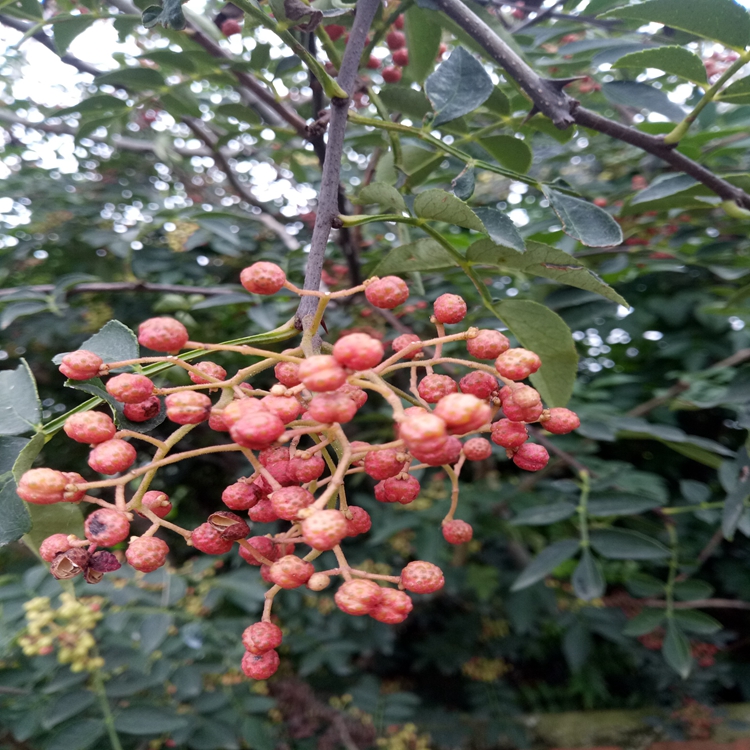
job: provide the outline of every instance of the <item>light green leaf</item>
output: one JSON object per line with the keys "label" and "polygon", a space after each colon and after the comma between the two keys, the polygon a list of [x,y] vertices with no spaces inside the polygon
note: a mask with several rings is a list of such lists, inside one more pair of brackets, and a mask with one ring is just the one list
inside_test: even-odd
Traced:
{"label": "light green leaf", "polygon": [[548,406],[564,406],[570,398],[577,374],[578,356],[570,330],[560,316],[538,303],[528,300],[507,300],[493,305],[497,315],[510,329],[522,346],[538,354],[542,362],[540,369],[529,378]]}
{"label": "light green leaf", "polygon": [[722,629],[722,624],[716,619],[711,616],[697,610],[675,610],[674,615],[675,621],[684,631],[701,635],[709,635],[714,634]]}
{"label": "light green leaf", "polygon": [[528,587],[540,581],[561,564],[575,555],[579,548],[579,540],[568,539],[553,543],[541,551],[524,570],[512,585],[511,591],[517,591]]}
{"label": "light green leaf", "polygon": [[457,262],[445,249],[441,244],[431,238],[423,238],[412,243],[394,248],[388,254],[372,272],[373,276],[381,276],[411,272],[442,269],[457,266]]}
{"label": "light green leaf", "polygon": [[572,576],[571,580],[574,592],[578,598],[587,602],[602,596],[606,587],[601,565],[591,553],[589,549],[584,549],[580,560]]}
{"label": "light green leaf", "polygon": [[443,62],[429,77],[425,84],[425,91],[431,102],[436,115],[432,125],[436,126],[445,123],[474,111],[488,99],[495,86],[481,63],[461,46],[454,49],[447,61]]}
{"label": "light green leaf", "polygon": [[[110,320],[99,331],[81,344],[80,349],[90,351],[101,357],[104,363],[108,363],[138,358],[140,353],[137,337],[132,330],[117,320]],[[55,356],[52,361],[56,364],[60,364],[64,353]]]}
{"label": "light green leaf", "polygon": [[112,71],[96,78],[96,83],[99,87],[105,84],[143,91],[144,90],[151,90],[165,86],[165,80],[161,73],[151,68],[125,68]]}
{"label": "light green leaf", "polygon": [[433,69],[439,50],[442,31],[440,26],[437,22],[436,13],[422,9],[413,4],[405,13],[405,31],[409,56],[408,72],[413,79],[421,84]]}
{"label": "light green leaf", "polygon": [[602,18],[618,18],[660,23],[673,28],[688,32],[700,37],[720,42],[728,46],[743,49],[750,41],[750,15],[741,5],[733,0],[650,0],[642,3],[614,9],[602,15]]}
{"label": "light green leaf", "polygon": [[662,46],[626,54],[617,60],[611,67],[618,68],[655,68],[700,84],[705,84],[707,80],[706,69],[700,57],[681,46]]}
{"label": "light green leaf", "polygon": [[517,526],[528,525],[548,525],[568,518],[575,514],[576,510],[576,506],[567,502],[560,502],[555,504],[540,506],[536,506],[524,509],[517,514],[511,521],[511,525]]}
{"label": "light green leaf", "polygon": [[56,49],[60,55],[64,55],[75,38],[92,25],[98,19],[90,15],[77,15],[65,20],[60,20],[53,24],[53,33]]}
{"label": "light green leaf", "polygon": [[623,629],[622,634],[633,637],[637,637],[651,632],[662,624],[665,618],[665,610],[655,609],[644,609],[629,621]]}
{"label": "light green leaf", "polygon": [[572,256],[559,249],[538,242],[528,241],[526,252],[522,254],[505,247],[499,247],[486,240],[480,240],[469,247],[467,258],[470,262],[497,266],[543,277],[571,286],[593,292],[613,302],[628,307],[628,302],[593,272]]}
{"label": "light green leaf", "polygon": [[726,102],[733,104],[746,104],[750,103],[750,76],[734,82],[721,92],[720,100]]}
{"label": "light green leaf", "polygon": [[686,679],[690,673],[692,665],[692,659],[690,645],[687,638],[674,620],[670,620],[667,625],[667,630],[662,649],[662,654],[668,665],[684,679]]}
{"label": "light green leaf", "polygon": [[532,164],[533,155],[530,147],[525,141],[510,135],[496,135],[482,138],[477,142],[503,166],[520,173],[526,173]]}
{"label": "light green leaf", "polygon": [[432,189],[418,194],[414,202],[414,211],[418,217],[432,220],[445,222],[481,232],[485,232],[485,227],[475,213],[465,203],[449,193],[438,189]]}
{"label": "light green leaf", "polygon": [[658,113],[675,123],[682,120],[686,113],[681,106],[671,101],[665,92],[647,84],[634,81],[614,81],[602,84],[602,92],[607,99],[613,103]]}
{"label": "light green leaf", "polygon": [[590,538],[592,547],[600,554],[608,559],[641,560],[661,559],[669,556],[669,549],[656,540],[638,532],[619,529],[603,529],[591,531]]}
{"label": "light green leaf", "polygon": [[607,212],[591,203],[562,193],[544,186],[543,191],[561,222],[564,231],[570,236],[588,246],[595,247],[603,247],[620,245],[624,239],[619,225]]}
{"label": "light green leaf", "polygon": [[21,360],[21,364],[14,370],[8,370],[0,371],[0,435],[19,435],[33,431],[35,425],[39,424],[41,417],[41,407],[33,375],[25,360]]}
{"label": "light green leaf", "polygon": [[396,213],[403,213],[406,209],[406,205],[402,196],[396,188],[386,183],[374,182],[362,189],[359,193],[355,202],[360,205],[366,205],[374,203],[379,205],[384,209]]}
{"label": "light green leaf", "polygon": [[493,242],[504,247],[523,253],[525,250],[525,243],[511,219],[506,215],[496,209],[487,207],[483,207],[474,209],[474,213],[479,217],[485,227],[485,231]]}

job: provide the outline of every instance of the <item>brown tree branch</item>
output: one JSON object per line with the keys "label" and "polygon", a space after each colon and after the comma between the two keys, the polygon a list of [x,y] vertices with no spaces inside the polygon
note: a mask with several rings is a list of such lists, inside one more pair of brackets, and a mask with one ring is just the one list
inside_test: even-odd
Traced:
{"label": "brown tree branch", "polygon": [[664,143],[662,137],[650,135],[616,122],[580,106],[578,101],[561,91],[567,80],[555,81],[543,78],[523,60],[483,21],[460,0],[434,0],[435,4],[448,16],[480,43],[490,57],[503,67],[529,97],[533,103],[532,113],[539,112],[546,116],[560,129],[565,129],[575,123],[633,145],[661,159],[680,171],[693,177],[724,199],[750,209],[750,195]]}

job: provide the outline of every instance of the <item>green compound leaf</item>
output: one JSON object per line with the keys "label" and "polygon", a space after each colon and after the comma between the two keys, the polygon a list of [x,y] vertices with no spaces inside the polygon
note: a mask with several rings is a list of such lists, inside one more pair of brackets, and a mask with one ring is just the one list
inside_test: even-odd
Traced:
{"label": "green compound leaf", "polygon": [[378,182],[374,182],[362,189],[359,193],[355,202],[360,205],[377,204],[385,210],[391,211],[395,213],[402,213],[407,210],[403,197],[396,188],[386,183]]}
{"label": "green compound leaf", "polygon": [[35,426],[39,424],[41,417],[41,406],[37,392],[34,377],[26,361],[22,359],[20,365],[14,370],[5,370],[0,372],[0,435],[19,435],[33,431]]}
{"label": "green compound leaf", "polygon": [[508,135],[498,135],[481,138],[478,144],[494,157],[502,166],[520,173],[526,173],[532,164],[533,156],[531,149],[524,140]]}
{"label": "green compound leaf", "polygon": [[700,84],[705,84],[707,80],[706,69],[700,57],[681,46],[664,46],[630,53],[625,55],[611,65],[615,68],[654,68],[662,70],[666,73],[675,75]]}
{"label": "green compound leaf", "polygon": [[750,103],[750,77],[746,77],[733,83],[724,90],[720,95],[719,100],[733,104],[746,104]]}
{"label": "green compound leaf", "polygon": [[607,99],[613,103],[628,106],[661,114],[673,122],[678,122],[682,120],[686,113],[679,105],[671,101],[665,92],[647,84],[633,81],[614,81],[603,84],[602,92]]}
{"label": "green compound leaf", "polygon": [[517,591],[528,587],[540,581],[561,564],[574,556],[580,547],[578,540],[569,539],[556,542],[541,551],[524,570],[512,585],[511,591]]}
{"label": "green compound leaf", "polygon": [[455,259],[445,249],[442,245],[432,238],[423,238],[412,243],[394,248],[373,271],[372,275],[381,276],[411,272],[434,270],[450,268],[458,265]]}
{"label": "green compound leaf", "polygon": [[603,529],[590,532],[591,545],[599,554],[609,559],[636,560],[650,560],[668,557],[670,553],[669,549],[656,540],[637,532],[618,529]]}
{"label": "green compound leaf", "polygon": [[412,5],[405,13],[405,32],[407,39],[407,46],[409,53],[409,61],[408,70],[411,77],[416,81],[421,84],[432,70],[439,51],[442,31],[437,21],[437,14]]}
{"label": "green compound leaf", "polygon": [[687,638],[674,620],[670,620],[667,626],[667,630],[662,649],[662,654],[668,665],[684,679],[688,677],[690,673],[692,665],[692,660],[690,644]]}
{"label": "green compound leaf", "polygon": [[485,228],[478,216],[461,200],[447,192],[437,189],[431,189],[419,194],[414,201],[414,211],[418,217],[452,224],[484,233]]}
{"label": "green compound leaf", "polygon": [[664,610],[654,609],[645,609],[631,619],[623,629],[622,634],[633,637],[637,637],[651,632],[662,624],[665,618],[666,614]]}
{"label": "green compound leaf", "polygon": [[580,560],[571,578],[573,589],[577,597],[585,601],[590,601],[602,596],[606,587],[601,565],[592,554],[589,549],[584,549]]}
{"label": "green compound leaf", "polygon": [[542,365],[536,373],[530,376],[531,381],[548,406],[565,406],[572,394],[577,372],[578,356],[573,338],[570,330],[560,316],[539,303],[527,300],[507,300],[494,305],[494,309],[499,317],[510,329],[522,346],[537,353],[541,359]]}
{"label": "green compound leaf", "polygon": [[511,521],[511,525],[517,526],[528,525],[548,525],[568,518],[575,514],[576,510],[576,506],[567,502],[561,502],[554,504],[527,508],[519,512]]}
{"label": "green compound leaf", "polygon": [[446,62],[442,63],[435,72],[430,75],[425,84],[425,91],[432,104],[436,115],[432,125],[436,126],[455,119],[473,111],[483,104],[490,96],[494,87],[491,79],[481,63],[462,47],[457,47]]}
{"label": "green compound leaf", "polygon": [[587,246],[596,247],[602,247],[615,246],[621,244],[623,240],[622,230],[615,220],[607,212],[591,203],[562,193],[544,186],[543,191],[561,222],[565,233]]}
{"label": "green compound leaf", "polygon": [[53,26],[53,35],[56,49],[60,55],[64,55],[75,38],[92,25],[98,19],[89,15],[72,16],[68,19],[57,21]]}
{"label": "green compound leaf", "polygon": [[[112,320],[107,323],[95,334],[81,344],[80,349],[90,351],[100,356],[105,363],[135,359],[140,356],[139,344],[135,333],[129,328],[117,320]],[[66,353],[59,353],[52,359],[53,363],[59,365]]]}
{"label": "green compound leaf", "polygon": [[674,613],[674,618],[676,622],[684,631],[701,635],[710,635],[722,630],[722,624],[717,620],[711,616],[697,610],[676,610]]}
{"label": "green compound leaf", "polygon": [[660,23],[670,27],[691,33],[699,37],[713,40],[738,49],[743,49],[750,41],[750,14],[738,3],[733,0],[650,0],[639,4],[616,8],[602,15],[601,18],[617,18]]}

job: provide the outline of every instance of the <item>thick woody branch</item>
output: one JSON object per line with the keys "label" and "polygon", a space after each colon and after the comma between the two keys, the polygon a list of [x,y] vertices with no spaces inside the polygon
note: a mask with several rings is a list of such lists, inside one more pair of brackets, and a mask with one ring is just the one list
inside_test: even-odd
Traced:
{"label": "thick woody branch", "polygon": [[746,208],[750,208],[750,195],[664,143],[663,138],[638,131],[579,106],[577,101],[564,93],[561,88],[565,81],[555,82],[543,78],[524,61],[483,21],[460,0],[434,0],[435,4],[446,14],[482,45],[489,56],[504,68],[507,73],[516,81],[533,102],[532,112],[540,112],[546,116],[559,128],[564,129],[575,123],[633,145],[661,159],[676,169],[693,177],[725,200],[732,201]]}
{"label": "thick woody branch", "polygon": [[[319,290],[328,237],[339,214],[339,184],[341,163],[349,103],[348,99],[332,99],[327,144],[316,217],[307,265],[304,290]],[[360,59],[364,49],[367,34],[379,5],[379,0],[361,0],[357,5],[355,17],[337,80],[348,96],[352,96]],[[311,323],[317,307],[317,299],[303,296],[297,314],[298,325],[303,328]]]}

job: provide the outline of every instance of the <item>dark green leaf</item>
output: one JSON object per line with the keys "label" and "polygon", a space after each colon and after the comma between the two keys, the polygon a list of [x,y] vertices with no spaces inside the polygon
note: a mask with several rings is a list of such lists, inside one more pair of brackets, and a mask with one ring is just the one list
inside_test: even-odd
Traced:
{"label": "dark green leaf", "polygon": [[394,248],[378,265],[373,271],[372,275],[382,276],[392,274],[441,269],[457,266],[457,262],[445,249],[441,244],[431,238],[423,238],[412,243]]}
{"label": "dark green leaf", "polygon": [[637,573],[626,580],[625,584],[629,592],[633,595],[639,597],[661,597],[664,593],[664,583],[656,578],[642,573]]}
{"label": "dark green leaf", "polygon": [[574,556],[579,548],[579,540],[568,539],[556,542],[541,551],[524,570],[512,585],[511,591],[517,591],[528,587],[540,581],[561,564]]}
{"label": "dark green leaf", "polygon": [[78,104],[62,109],[55,111],[55,116],[61,117],[76,113],[89,113],[118,112],[127,109],[127,103],[123,100],[109,94],[99,94],[81,100]]}
{"label": "dark green leaf", "polygon": [[253,109],[244,105],[237,103],[229,103],[218,106],[215,111],[217,115],[234,118],[241,122],[245,122],[249,124],[259,124],[261,119],[257,112]]}
{"label": "dark green leaf", "polygon": [[629,203],[632,205],[658,200],[676,195],[693,187],[699,183],[687,174],[665,174],[656,178],[651,185],[635,194]]}
{"label": "dark green leaf", "polygon": [[605,590],[605,581],[600,563],[597,561],[588,548],[584,549],[579,562],[572,576],[571,580],[574,592],[578,598],[585,601],[589,601],[601,597]]}
{"label": "dark green leaf", "polygon": [[101,86],[106,84],[114,86],[118,86],[139,91],[146,90],[151,90],[165,86],[165,81],[161,73],[151,68],[128,68],[120,69],[106,73],[96,79],[96,85]]}
{"label": "dark green leaf", "polygon": [[739,471],[736,483],[726,496],[722,518],[722,529],[725,539],[732,539],[744,510],[744,504],[750,497],[750,457],[746,446],[743,446],[738,452],[735,464]]}
{"label": "dark green leaf", "polygon": [[422,91],[416,91],[403,85],[386,85],[382,89],[379,95],[384,104],[390,109],[417,118],[421,120],[431,109],[430,103]]}
{"label": "dark green leaf", "polygon": [[31,517],[32,525],[31,531],[24,535],[23,541],[30,549],[37,553],[42,542],[48,537],[55,533],[74,534],[80,538],[84,537],[83,519],[80,509],[77,505],[69,503],[62,503],[44,506],[27,504],[27,508]]}
{"label": "dark green leaf", "polygon": [[149,707],[143,706],[122,709],[115,717],[115,726],[118,732],[135,735],[151,735],[174,731],[187,726],[187,719],[166,708]]}
{"label": "dark green leaf", "polygon": [[31,519],[24,502],[16,493],[16,483],[9,473],[0,477],[0,547],[18,540],[31,529]]}
{"label": "dark green leaf", "polygon": [[46,709],[42,724],[44,728],[48,730],[56,726],[66,720],[82,712],[96,701],[96,697],[93,692],[86,690],[75,690],[73,691],[68,691],[57,699],[51,706]]}
{"label": "dark green leaf", "polygon": [[532,164],[533,155],[530,147],[525,141],[510,135],[496,135],[482,138],[477,142],[503,166],[520,173],[526,173]]}
{"label": "dark green leaf", "polygon": [[695,580],[677,581],[674,586],[673,591],[675,598],[682,601],[687,601],[711,597],[714,590],[713,586],[705,581]]}
{"label": "dark green leaf", "polygon": [[451,184],[454,195],[461,200],[466,201],[473,195],[475,187],[475,172],[473,166],[467,165],[462,172],[453,179]]}
{"label": "dark green leaf", "polygon": [[728,46],[743,49],[750,41],[750,16],[742,6],[733,0],[676,0],[650,0],[642,3],[614,9],[601,16],[607,18],[613,17],[640,21],[661,23],[673,28],[682,30],[703,38],[715,40]]}
{"label": "dark green leaf", "polygon": [[497,209],[486,207],[474,209],[474,213],[479,217],[483,224],[486,232],[494,243],[521,253],[525,252],[525,243],[511,219]]}
{"label": "dark green leaf", "polygon": [[141,637],[139,643],[140,647],[145,653],[150,654],[160,646],[167,636],[168,631],[172,624],[173,620],[172,616],[167,613],[154,613],[144,617],[140,629],[140,633]]}
{"label": "dark green leaf", "polygon": [[609,559],[642,560],[660,559],[670,555],[669,549],[656,540],[637,532],[618,529],[593,530],[590,535],[591,544],[598,553]]}
{"label": "dark green leaf", "polygon": [[418,217],[432,220],[445,222],[481,232],[485,231],[484,226],[477,216],[465,203],[449,193],[438,189],[432,189],[418,194],[414,202],[414,211]]}
{"label": "dark green leaf", "polygon": [[692,659],[689,641],[682,631],[674,621],[670,620],[667,625],[667,630],[662,649],[662,654],[668,665],[684,679],[686,679],[690,673],[692,665]]}
{"label": "dark green leaf", "polygon": [[707,80],[706,69],[700,57],[681,46],[662,46],[660,47],[629,53],[620,58],[611,66],[615,68],[637,68],[642,69],[653,68],[682,77],[694,82],[706,84]]}
{"label": "dark green leaf", "polygon": [[[108,363],[139,358],[140,352],[137,337],[128,327],[116,320],[110,320],[99,331],[81,344],[80,349],[90,351],[101,357],[104,363]],[[56,364],[60,364],[64,353],[55,356],[52,361]]]}
{"label": "dark green leaf", "polygon": [[53,33],[56,49],[60,55],[64,55],[70,45],[76,37],[92,25],[98,19],[90,15],[77,15],[65,20],[60,20],[53,24]]}
{"label": "dark green leaf", "polygon": [[675,122],[681,121],[686,113],[681,106],[671,101],[665,92],[647,84],[634,81],[614,81],[602,84],[602,92],[611,103],[627,106],[658,113]]}
{"label": "dark green leaf", "polygon": [[636,495],[609,495],[603,499],[590,499],[587,506],[588,515],[592,517],[603,517],[629,515],[638,515],[650,509],[663,505],[658,499],[638,496]]}
{"label": "dark green leaf", "polygon": [[362,189],[357,196],[356,203],[360,205],[377,204],[383,209],[395,213],[402,213],[406,211],[406,205],[402,196],[396,188],[386,183],[374,182]]}
{"label": "dark green leaf", "polygon": [[684,631],[701,635],[710,635],[722,630],[722,624],[717,620],[711,616],[697,610],[683,610],[681,609],[674,612],[674,618],[676,622]]}
{"label": "dark green leaf", "polygon": [[45,310],[49,310],[50,304],[46,301],[22,301],[4,305],[0,315],[0,330],[5,330],[17,319],[24,316],[36,314]]}
{"label": "dark green leaf", "polygon": [[175,87],[172,92],[161,95],[160,101],[166,111],[178,120],[184,116],[200,118],[201,114],[200,104],[189,88],[188,84]]}
{"label": "dark green leaf", "polygon": [[39,399],[34,378],[28,365],[24,359],[21,364],[14,370],[6,370],[0,371],[0,435],[18,435],[33,431],[34,427],[40,423],[41,411]]}
{"label": "dark green leaf", "polygon": [[99,719],[78,719],[52,735],[44,744],[44,750],[87,750],[105,734],[106,728],[103,721]]}
{"label": "dark green leaf", "polygon": [[665,610],[655,609],[644,609],[627,623],[623,629],[623,634],[628,636],[637,637],[651,632],[662,624],[666,615]]}
{"label": "dark green leaf", "polygon": [[30,442],[28,438],[7,436],[0,436],[0,477],[11,472],[21,452]]}
{"label": "dark green leaf", "polygon": [[413,79],[421,84],[432,70],[439,51],[442,30],[437,20],[435,12],[427,11],[415,6],[410,6],[405,13],[405,31],[409,56],[408,72]]}
{"label": "dark green leaf", "polygon": [[527,525],[548,525],[571,517],[576,511],[576,506],[570,503],[565,502],[561,502],[550,505],[538,506],[525,509],[521,511],[511,520],[511,524],[516,526]]}
{"label": "dark green leaf", "polygon": [[430,75],[425,84],[425,91],[436,114],[433,125],[437,126],[472,112],[487,100],[494,88],[492,81],[481,63],[461,46],[455,48],[448,60],[444,62]]}
{"label": "dark green leaf", "polygon": [[603,247],[620,245],[624,239],[619,225],[607,212],[591,203],[565,194],[544,186],[543,191],[561,222],[564,232],[588,246],[595,247]]}
{"label": "dark green leaf", "polygon": [[745,77],[731,84],[721,93],[720,97],[721,101],[728,102],[734,104],[746,104],[750,103],[750,77]]}
{"label": "dark green leaf", "polygon": [[541,359],[542,365],[538,372],[531,376],[531,380],[548,406],[564,406],[570,398],[577,373],[578,356],[572,334],[562,318],[541,304],[528,300],[507,300],[493,305],[498,317],[506,324],[522,346],[537,353]]}
{"label": "dark green leaf", "polygon": [[562,643],[563,653],[570,669],[574,672],[578,672],[586,662],[591,652],[592,640],[590,632],[583,624],[580,620],[576,620],[573,624],[565,633]]}

